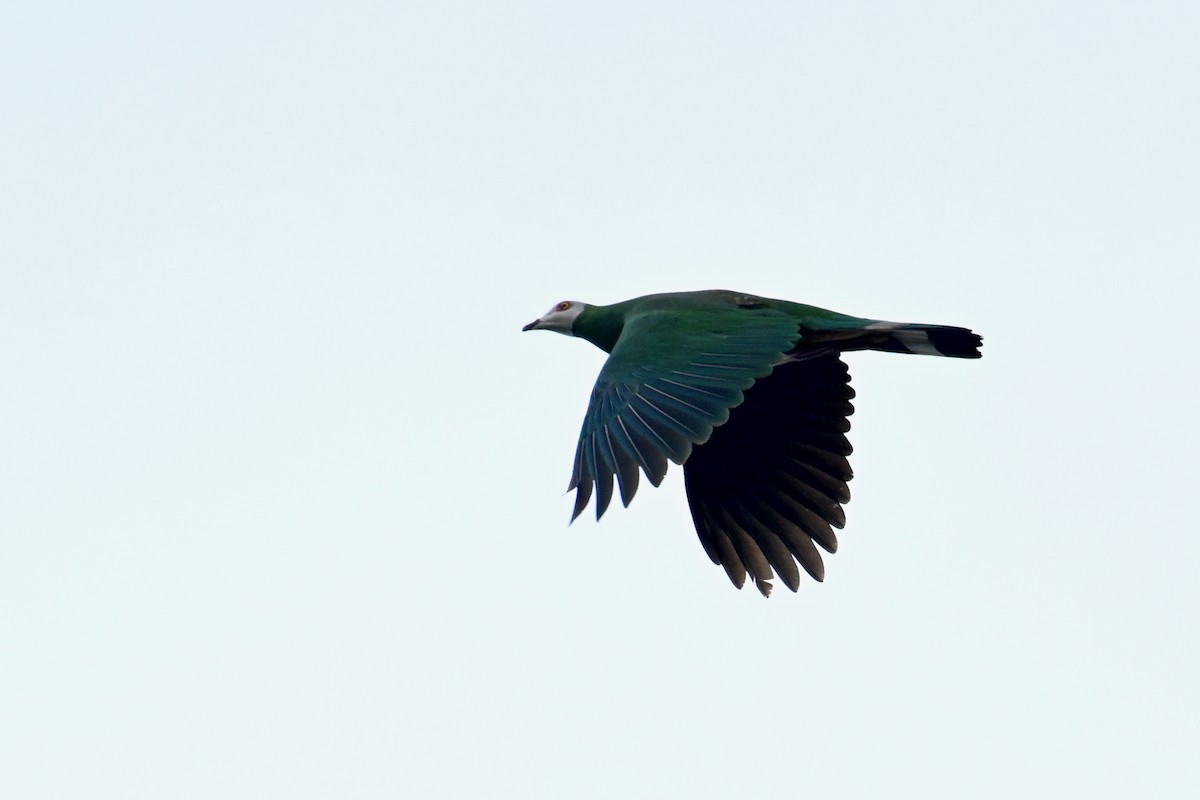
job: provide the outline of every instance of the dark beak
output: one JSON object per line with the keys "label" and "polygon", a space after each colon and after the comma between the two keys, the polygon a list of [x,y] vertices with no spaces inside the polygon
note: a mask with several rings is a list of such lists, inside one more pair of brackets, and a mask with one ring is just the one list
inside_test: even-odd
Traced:
{"label": "dark beak", "polygon": [[523,327],[521,331],[529,331],[537,328],[539,324],[540,320],[536,320],[528,324]]}

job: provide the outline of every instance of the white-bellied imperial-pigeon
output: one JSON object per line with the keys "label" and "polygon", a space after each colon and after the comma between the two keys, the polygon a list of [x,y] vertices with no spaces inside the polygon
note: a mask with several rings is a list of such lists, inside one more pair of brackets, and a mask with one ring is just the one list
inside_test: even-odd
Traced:
{"label": "white-bellied imperial-pigeon", "polygon": [[715,290],[649,295],[604,307],[564,300],[523,330],[543,329],[583,338],[610,354],[593,389],[579,439],[569,488],[576,491],[572,521],[583,511],[595,491],[597,520],[610,504],[615,479],[623,504],[628,505],[638,486],[640,469],[655,487],[665,478],[668,459],[683,466],[686,494],[699,538],[708,555],[740,589],[749,575],[762,594],[769,595],[775,574],[795,593],[800,583],[797,561],[815,580],[823,581],[824,567],[819,549],[834,553],[838,544],[833,528],[843,528],[852,472],[847,459],[852,449],[846,437],[854,393],[840,352],[869,350],[979,359],[982,337],[960,327],[889,322],[853,317],[812,306],[729,291]]}

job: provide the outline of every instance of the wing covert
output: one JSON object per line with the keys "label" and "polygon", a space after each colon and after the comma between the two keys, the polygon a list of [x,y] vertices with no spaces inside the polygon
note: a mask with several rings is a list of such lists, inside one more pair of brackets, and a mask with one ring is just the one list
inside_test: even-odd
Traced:
{"label": "wing covert", "polygon": [[767,309],[690,309],[682,310],[650,310],[630,316],[598,377],[580,433],[569,490],[577,490],[572,520],[582,513],[595,490],[597,520],[609,506],[615,482],[624,505],[628,505],[637,490],[640,471],[656,487],[665,477],[668,460],[682,465],[690,456],[694,445],[703,444],[743,400],[745,390],[770,373],[799,338],[798,324],[787,315]]}

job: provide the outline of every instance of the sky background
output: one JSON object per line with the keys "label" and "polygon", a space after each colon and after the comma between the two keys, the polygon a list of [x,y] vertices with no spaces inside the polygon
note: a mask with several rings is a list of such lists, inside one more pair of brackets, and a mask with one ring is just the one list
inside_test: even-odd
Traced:
{"label": "sky background", "polygon": [[[727,798],[732,796],[1193,798],[1200,795],[1200,544],[1194,334],[1200,240],[1200,10],[1186,2],[653,3],[442,2],[386,3],[14,3],[0,15],[0,796],[15,798]],[[878,318],[970,326],[987,338],[981,362],[854,353],[853,502],[825,581],[771,597],[733,589],[695,540],[678,467],[626,509],[567,525],[574,440],[603,354],[585,342],[519,329],[562,298],[605,304],[651,292],[728,287]]]}

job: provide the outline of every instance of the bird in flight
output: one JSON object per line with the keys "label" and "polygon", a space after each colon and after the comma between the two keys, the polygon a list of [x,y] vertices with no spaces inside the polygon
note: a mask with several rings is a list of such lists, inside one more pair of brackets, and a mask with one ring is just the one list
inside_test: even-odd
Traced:
{"label": "bird in flight", "polygon": [[740,589],[748,576],[764,596],[769,596],[776,575],[793,593],[799,589],[801,567],[818,582],[825,578],[821,550],[835,553],[849,491],[851,446],[847,438],[854,394],[841,352],[866,350],[979,359],[982,337],[962,327],[867,320],[807,305],[730,291],[712,290],[648,295],[603,307],[563,300],[522,330],[549,330],[587,340],[609,354],[592,391],[576,450],[569,490],[576,490],[572,522],[586,508],[594,493],[597,520],[609,506],[615,484],[626,507],[638,489],[640,472],[656,487],[664,480],[668,460],[683,466],[686,493],[697,534],[708,556]]}

